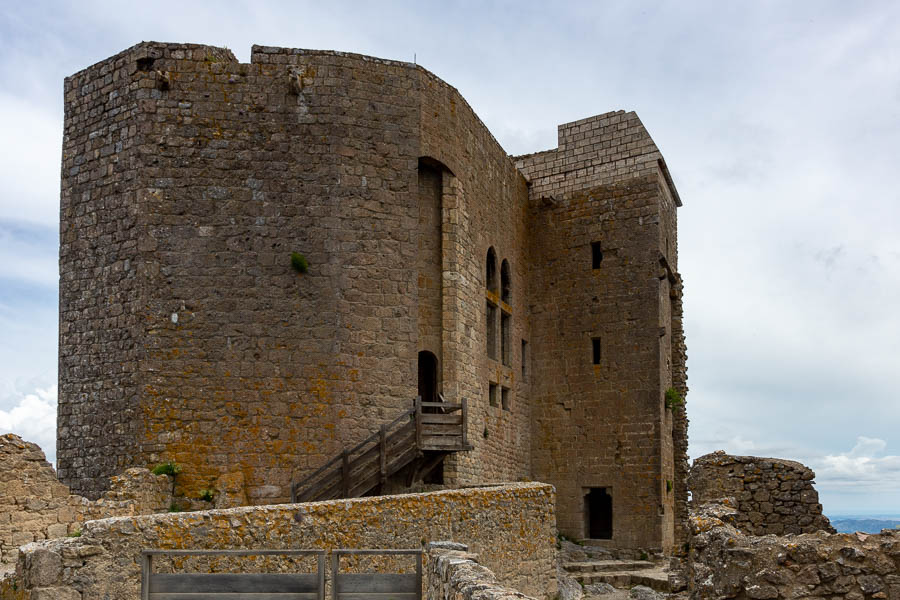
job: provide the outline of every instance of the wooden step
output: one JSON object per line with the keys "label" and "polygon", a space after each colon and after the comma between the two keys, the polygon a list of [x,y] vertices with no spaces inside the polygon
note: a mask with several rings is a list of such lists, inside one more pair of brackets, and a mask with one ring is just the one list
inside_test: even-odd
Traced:
{"label": "wooden step", "polygon": [[[465,424],[467,412],[467,404],[464,398],[460,404],[422,402],[418,397],[413,409],[405,412],[389,424],[383,425],[380,430],[351,448],[346,449],[301,482],[292,486],[296,501],[303,502],[362,496],[373,491],[389,477],[422,457],[425,450],[443,454],[471,449],[466,440]],[[415,477],[418,472],[418,467],[410,476]]]}

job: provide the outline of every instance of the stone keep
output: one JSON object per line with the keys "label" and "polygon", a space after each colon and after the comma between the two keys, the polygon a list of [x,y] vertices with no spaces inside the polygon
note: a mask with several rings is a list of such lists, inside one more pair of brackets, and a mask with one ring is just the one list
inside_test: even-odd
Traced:
{"label": "stone keep", "polygon": [[[611,546],[669,548],[682,537],[685,503],[687,423],[683,407],[665,402],[666,389],[687,393],[675,209],[682,204],[660,153],[635,113],[616,111],[559,126],[559,148],[519,157],[508,156],[457,91],[418,65],[343,53],[254,46],[250,64],[239,63],[227,48],[144,42],[66,79],[61,199],[58,475],[78,493],[97,498],[113,473],[170,459],[181,464],[180,491],[191,496],[223,476],[244,482],[251,503],[286,502],[290,484],[409,408],[415,395],[469,401],[468,438],[474,449],[449,456],[443,467],[444,486],[527,479],[551,482],[558,490],[559,529],[570,537],[598,537]],[[307,257],[309,271],[300,274],[290,266],[294,251]]]}

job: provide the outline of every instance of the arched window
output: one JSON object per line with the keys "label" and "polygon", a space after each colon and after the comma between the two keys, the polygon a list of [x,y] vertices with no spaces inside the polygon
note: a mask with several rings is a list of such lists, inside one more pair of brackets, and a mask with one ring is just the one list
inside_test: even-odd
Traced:
{"label": "arched window", "polygon": [[506,366],[511,366],[511,315],[507,310],[511,300],[511,283],[510,268],[508,260],[504,259],[501,264],[501,299],[502,301],[500,315],[500,339],[501,349],[500,354],[501,362]]}
{"label": "arched window", "polygon": [[507,304],[511,304],[511,280],[509,263],[505,258],[501,265],[501,300]]}
{"label": "arched window", "polygon": [[486,276],[485,285],[488,290],[494,293],[498,293],[497,268],[497,261],[496,254],[492,246],[488,250],[486,262]]}
{"label": "arched window", "polygon": [[486,322],[486,348],[488,357],[495,360],[497,359],[497,315],[498,311],[497,306],[498,283],[497,270],[497,261],[496,254],[492,246],[487,251],[485,274],[485,284],[487,292],[485,316]]}

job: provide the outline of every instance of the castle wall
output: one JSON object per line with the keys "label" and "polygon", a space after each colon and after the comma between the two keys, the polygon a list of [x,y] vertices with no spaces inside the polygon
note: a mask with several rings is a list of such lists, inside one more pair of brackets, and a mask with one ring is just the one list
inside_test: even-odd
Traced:
{"label": "castle wall", "polygon": [[[242,474],[251,503],[282,501],[289,497],[288,485],[409,408],[417,390],[417,352],[426,349],[438,356],[445,399],[470,401],[469,437],[476,451],[447,462],[448,483],[516,479],[529,474],[529,414],[526,390],[517,382],[519,340],[527,338],[525,267],[525,183],[503,151],[456,90],[414,65],[345,54],[255,46],[251,64],[238,64],[230,54],[205,46],[145,43],[117,57],[124,71],[111,93],[134,88],[136,105],[128,117],[138,137],[126,174],[133,187],[131,245],[118,256],[105,248],[106,238],[82,237],[80,221],[63,240],[63,257],[82,247],[86,254],[121,258],[133,271],[136,300],[126,307],[134,364],[93,369],[82,385],[104,387],[128,374],[130,385],[121,391],[130,401],[120,446],[110,447],[101,428],[79,430],[81,447],[104,447],[109,458],[86,469],[78,452],[68,452],[71,405],[100,416],[108,411],[98,394],[77,396],[65,371],[61,404],[61,476],[85,493],[99,494],[101,478],[128,466],[174,460],[183,466],[178,491],[192,498],[223,474]],[[484,257],[490,244],[512,265],[513,296],[510,365],[485,357]],[[487,406],[487,381],[510,387],[510,410]],[[87,349],[65,330],[64,361],[87,361]],[[291,252],[302,252],[310,264],[305,275],[291,270]],[[90,69],[70,78],[70,88],[93,77]],[[64,281],[64,298],[87,292]],[[66,271],[85,279],[91,275],[78,263]],[[90,298],[105,311],[112,296]],[[63,320],[78,321],[75,308],[63,311]]]}
{"label": "castle wall", "polygon": [[[666,237],[674,237],[675,203],[660,167],[661,155],[634,113],[611,113],[559,126],[559,149],[518,158],[517,165],[531,182],[532,211],[530,228],[534,233],[530,255],[536,264],[532,281],[535,382],[532,452],[535,478],[554,483],[558,489],[560,531],[575,538],[591,537],[588,494],[592,488],[603,488],[612,498],[612,533],[608,544],[621,547],[671,548],[674,543],[674,469],[673,414],[664,404],[664,391],[672,385],[672,351],[670,281],[661,264]],[[603,257],[594,269],[594,243],[598,244]],[[675,267],[675,240],[669,242],[673,275]]]}
{"label": "castle wall", "polygon": [[[142,400],[149,418],[152,449],[185,465],[185,487],[207,487],[221,471],[242,470],[251,502],[288,500],[288,484],[407,409],[415,395],[417,177],[415,172],[417,107],[405,67],[325,53],[297,56],[281,49],[254,48],[252,65],[201,60],[177,61],[167,68],[174,74],[173,90],[157,106],[151,129],[168,145],[155,174],[173,185],[153,192],[151,235],[160,241],[149,259],[158,261],[160,275],[149,283],[154,292],[149,309],[159,330],[146,332],[154,351],[147,363],[148,380]],[[290,254],[302,252],[310,264],[309,273],[299,275],[290,268]],[[291,88],[290,73],[299,79],[299,90]],[[169,316],[177,311],[180,322],[171,324]]]}
{"label": "castle wall", "polygon": [[323,502],[106,519],[86,523],[81,537],[30,544],[21,550],[14,581],[0,582],[0,599],[17,599],[12,584],[31,598],[101,598],[124,600],[138,597],[140,586],[140,551],[147,548],[250,549],[421,548],[436,540],[452,540],[468,545],[503,584],[539,599],[556,597],[554,492],[551,486],[543,484],[514,484],[505,486]]}
{"label": "castle wall", "polygon": [[[210,485],[222,472],[243,471],[251,500],[286,499],[293,470],[302,474],[409,406],[415,393],[415,257],[417,109],[406,67],[384,64],[373,70],[364,61],[326,54],[306,58],[307,65],[294,70],[302,90],[292,94],[285,52],[256,49],[256,64],[242,65],[212,47],[143,44],[122,55],[123,73],[108,94],[135,87],[137,107],[127,116],[142,138],[128,176],[135,190],[129,206],[138,220],[129,231],[133,242],[117,257],[132,267],[141,300],[127,306],[126,322],[135,325],[126,344],[137,354],[135,362],[113,368],[102,361],[130,355],[108,348],[99,361],[67,330],[81,313],[67,311],[67,300],[79,291],[106,310],[111,296],[84,292],[68,283],[70,277],[90,279],[94,272],[79,264],[63,271],[62,360],[91,364],[84,386],[121,388],[133,404],[118,412],[99,395],[76,396],[68,370],[61,375],[61,476],[88,493],[99,478],[125,466],[171,459],[183,464],[182,491],[189,495]],[[123,414],[128,427],[120,447],[99,440],[108,433],[99,427],[78,430],[81,446],[104,450],[110,458],[88,470],[78,466],[83,458],[67,450],[74,422],[65,411],[76,404],[99,416]],[[116,256],[101,237],[82,236],[83,225],[76,221],[69,238],[63,236],[63,259],[82,246],[86,255]],[[305,254],[311,267],[305,276],[291,270],[290,254],[296,251]],[[94,75],[91,70],[69,78],[71,89]],[[157,70],[168,74],[169,90],[159,90]],[[87,324],[95,336],[104,335],[102,324]],[[128,374],[131,387],[119,385],[120,372]],[[133,67],[141,60],[150,67],[145,71]]]}
{"label": "castle wall", "polygon": [[[467,397],[469,403],[468,440],[475,450],[449,457],[446,470],[454,482],[469,483],[516,480],[530,476],[530,423],[531,417],[530,382],[522,379],[521,341],[530,338],[528,270],[527,189],[525,181],[497,141],[455,89],[420,68],[421,110],[421,154],[437,160],[452,172],[444,198],[444,381],[453,383],[443,389],[448,402]],[[495,249],[498,282],[502,263],[505,259],[510,267],[511,293],[509,303],[486,289],[486,260],[489,247]],[[488,300],[496,306],[497,359],[488,357],[486,307]],[[508,365],[502,360],[500,339],[501,315],[505,313],[510,317]],[[496,406],[490,405],[489,389],[491,382],[497,386]],[[502,408],[502,389],[507,388],[507,409]]]}
{"label": "castle wall", "polygon": [[664,530],[674,530],[673,542],[682,549],[688,536],[684,528],[688,517],[687,479],[689,468],[688,445],[688,421],[685,401],[688,390],[687,382],[686,349],[683,321],[683,281],[678,269],[678,247],[677,208],[681,204],[664,163],[661,158],[657,165],[657,178],[660,202],[659,252],[660,260],[658,277],[660,281],[660,376],[660,388],[665,391],[671,389],[675,391],[679,400],[667,406],[668,433],[664,435],[663,468],[666,475],[665,495],[668,509],[664,515]]}
{"label": "castle wall", "polygon": [[723,505],[707,504],[692,512],[689,522],[690,540],[686,569],[688,589],[692,599],[720,598],[725,599],[827,598],[833,600],[861,600],[865,598],[895,600],[900,599],[900,531],[884,529],[879,535],[857,534],[830,534],[823,531],[798,535],[768,535],[761,537],[745,534],[734,527],[737,511]]}
{"label": "castle wall", "polygon": [[688,428],[689,422],[684,401],[688,393],[686,360],[687,355],[683,322],[683,311],[682,288],[680,282],[674,289],[675,294],[671,298],[672,305],[671,336],[673,347],[672,385],[681,397],[683,401],[681,408],[673,411],[673,429],[674,491],[674,508],[675,520],[674,533],[676,546],[683,548],[688,536],[686,525],[688,518],[688,479],[689,469],[688,444]]}
{"label": "castle wall", "polygon": [[835,532],[822,510],[814,484],[815,472],[800,463],[790,460],[744,456],[732,456],[720,451],[695,459],[689,478],[692,500],[695,505],[718,501],[723,498],[731,498],[736,502],[735,513],[729,522],[747,535],[789,534],[812,533],[819,531]]}
{"label": "castle wall", "polygon": [[125,457],[133,451],[133,440],[141,434],[141,414],[139,407],[139,363],[143,355],[144,267],[138,259],[142,213],[139,207],[142,130],[138,117],[155,101],[157,72],[138,63],[134,51],[129,49],[64,80],[65,110],[60,203],[60,256],[59,393],[57,450],[60,477],[84,494],[97,498],[108,478],[131,464]]}
{"label": "castle wall", "polygon": [[[671,548],[685,505],[686,417],[663,402],[666,388],[686,392],[675,211],[680,203],[660,153],[634,113],[611,113],[560,126],[559,148],[511,160],[456,90],[417,65],[343,53],[253,46],[251,64],[239,64],[228,51],[202,45],[144,43],[69,78],[61,263],[60,475],[75,490],[97,496],[106,477],[127,467],[173,460],[182,465],[178,492],[190,499],[222,478],[256,504],[288,500],[289,485],[408,409],[418,391],[418,352],[431,351],[438,361],[440,392],[448,402],[469,401],[468,437],[473,449],[446,457],[443,476],[447,485],[534,478],[550,481],[560,489],[560,525],[569,536],[588,537],[584,497],[592,487],[612,492],[615,547]],[[120,146],[101,137],[121,118],[129,123]],[[498,286],[489,289],[485,271],[489,252],[494,252]],[[291,269],[292,252],[306,256],[308,273]],[[602,245],[603,265],[591,266],[593,241]]]}
{"label": "castle wall", "polygon": [[[418,297],[418,339],[417,350],[432,352],[438,361],[438,372],[443,363],[442,342],[443,281],[442,224],[443,168],[420,162],[418,169],[418,221],[416,262]],[[437,380],[443,379],[438,375]]]}
{"label": "castle wall", "polygon": [[512,597],[522,600],[533,600],[533,598],[501,584],[491,570],[478,563],[478,555],[468,553],[465,545],[455,543],[440,542],[430,544],[428,555],[425,598],[437,600],[448,598],[461,598],[472,597],[477,593],[480,600],[507,600]]}
{"label": "castle wall", "polygon": [[93,501],[71,493],[68,487],[61,483],[39,447],[13,434],[0,435],[0,572],[11,569],[17,560],[18,547],[32,542],[79,534],[83,521],[114,516],[166,512],[172,501],[170,480],[165,476],[156,476],[144,469],[134,469],[112,479],[112,487],[100,500]]}

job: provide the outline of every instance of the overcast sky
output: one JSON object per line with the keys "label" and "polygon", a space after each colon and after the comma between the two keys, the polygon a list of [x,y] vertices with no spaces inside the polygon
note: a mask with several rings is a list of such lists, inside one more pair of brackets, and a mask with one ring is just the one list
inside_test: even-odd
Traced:
{"label": "overcast sky", "polygon": [[0,354],[0,428],[39,443],[54,458],[57,348],[58,208],[64,77],[145,39],[227,46],[246,63],[252,44],[340,50],[417,62],[458,88],[508,152],[518,154],[555,147],[557,124],[616,109],[636,110],[664,154],[685,205],[679,211],[680,270],[684,278],[692,458],[714,450],[798,459],[814,467],[825,513],[900,512],[900,212],[897,171],[900,160],[900,3],[893,1],[670,2],[612,1],[575,2],[257,2],[4,2],[0,8]]}

